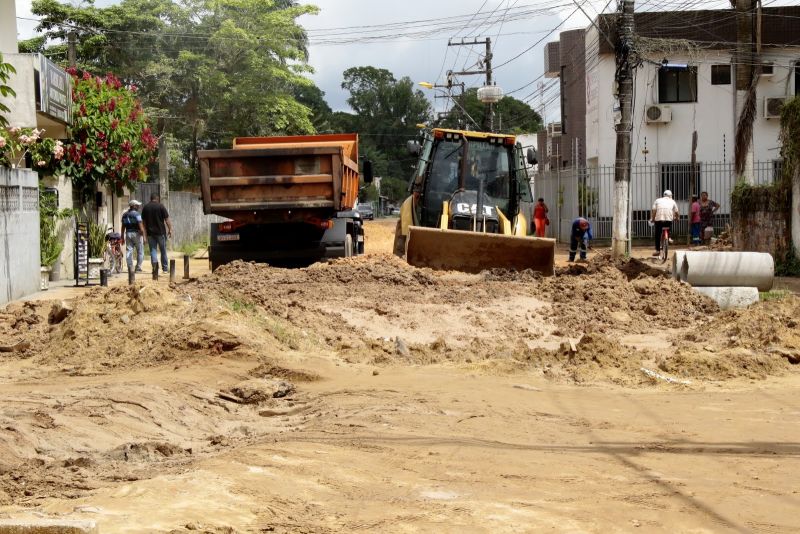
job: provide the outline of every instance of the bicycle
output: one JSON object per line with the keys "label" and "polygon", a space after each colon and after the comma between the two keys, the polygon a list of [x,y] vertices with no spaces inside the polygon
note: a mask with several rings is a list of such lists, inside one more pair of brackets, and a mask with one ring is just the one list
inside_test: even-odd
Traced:
{"label": "bicycle", "polygon": [[666,263],[668,256],[668,251],[670,240],[670,234],[669,227],[664,226],[662,229],[660,245],[660,253],[659,258],[662,263]]}
{"label": "bicycle", "polygon": [[109,229],[105,235],[106,245],[103,256],[103,265],[111,273],[119,273],[123,272],[124,254],[122,248],[123,239],[120,233]]}

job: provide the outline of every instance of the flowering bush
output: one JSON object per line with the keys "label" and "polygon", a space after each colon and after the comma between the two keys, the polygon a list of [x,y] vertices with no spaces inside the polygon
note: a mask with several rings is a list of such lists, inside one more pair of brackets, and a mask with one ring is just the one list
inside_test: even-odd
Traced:
{"label": "flowering bush", "polygon": [[136,86],[125,87],[114,75],[109,73],[105,77],[93,76],[86,71],[80,72],[71,67],[68,71],[73,77],[73,122],[70,139],[64,147],[65,155],[63,166],[64,173],[72,179],[74,185],[83,190],[90,189],[97,183],[109,185],[120,194],[124,187],[131,187],[137,182],[147,177],[146,166],[155,159],[155,151],[158,141],[149,126],[139,101],[135,96]]}
{"label": "flowering bush", "polygon": [[11,127],[6,129],[0,128],[0,165],[11,167],[21,167],[27,154],[31,155],[33,169],[42,174],[52,174],[60,167],[65,151],[63,143],[59,140],[55,140],[41,137],[43,129]]}

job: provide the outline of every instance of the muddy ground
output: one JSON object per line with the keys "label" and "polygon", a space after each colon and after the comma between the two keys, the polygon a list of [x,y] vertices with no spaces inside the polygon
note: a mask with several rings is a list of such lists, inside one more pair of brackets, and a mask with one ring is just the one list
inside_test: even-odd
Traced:
{"label": "muddy ground", "polygon": [[495,271],[472,275],[412,268],[390,254],[392,224],[378,221],[367,226],[367,256],[292,271],[238,262],[186,283],[150,282],[84,290],[70,301],[11,303],[0,315],[0,517],[54,517],[97,520],[102,532],[628,532],[795,532],[800,529],[799,458],[800,298],[782,295],[743,311],[725,311],[644,261],[613,262],[599,250],[587,265],[559,265],[557,277]]}

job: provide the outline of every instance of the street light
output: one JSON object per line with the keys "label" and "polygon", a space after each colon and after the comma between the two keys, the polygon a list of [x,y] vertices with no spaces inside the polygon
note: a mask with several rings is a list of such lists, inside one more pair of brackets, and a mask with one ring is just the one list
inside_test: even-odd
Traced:
{"label": "street light", "polygon": [[427,89],[432,89],[440,92],[448,97],[464,114],[479,130],[481,128],[477,123],[451,94],[441,89],[432,83],[423,81],[424,82],[418,82],[418,85]]}

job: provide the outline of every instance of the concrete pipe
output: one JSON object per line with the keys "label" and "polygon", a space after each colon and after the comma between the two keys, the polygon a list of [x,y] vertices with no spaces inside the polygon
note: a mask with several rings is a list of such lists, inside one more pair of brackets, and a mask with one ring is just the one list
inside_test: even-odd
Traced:
{"label": "concrete pipe", "polygon": [[734,308],[745,308],[759,301],[759,293],[758,288],[754,287],[694,287],[695,291],[705,295],[714,300],[719,306],[723,310]]}
{"label": "concrete pipe", "polygon": [[679,279],[688,283],[693,286],[704,287],[755,287],[760,291],[769,291],[772,287],[774,279],[774,260],[769,253],[749,252],[688,251],[686,251],[683,256],[679,274]]}
{"label": "concrete pipe", "polygon": [[680,276],[681,270],[683,263],[684,257],[687,251],[680,250],[673,253],[672,260],[672,278],[676,280],[680,280]]}

